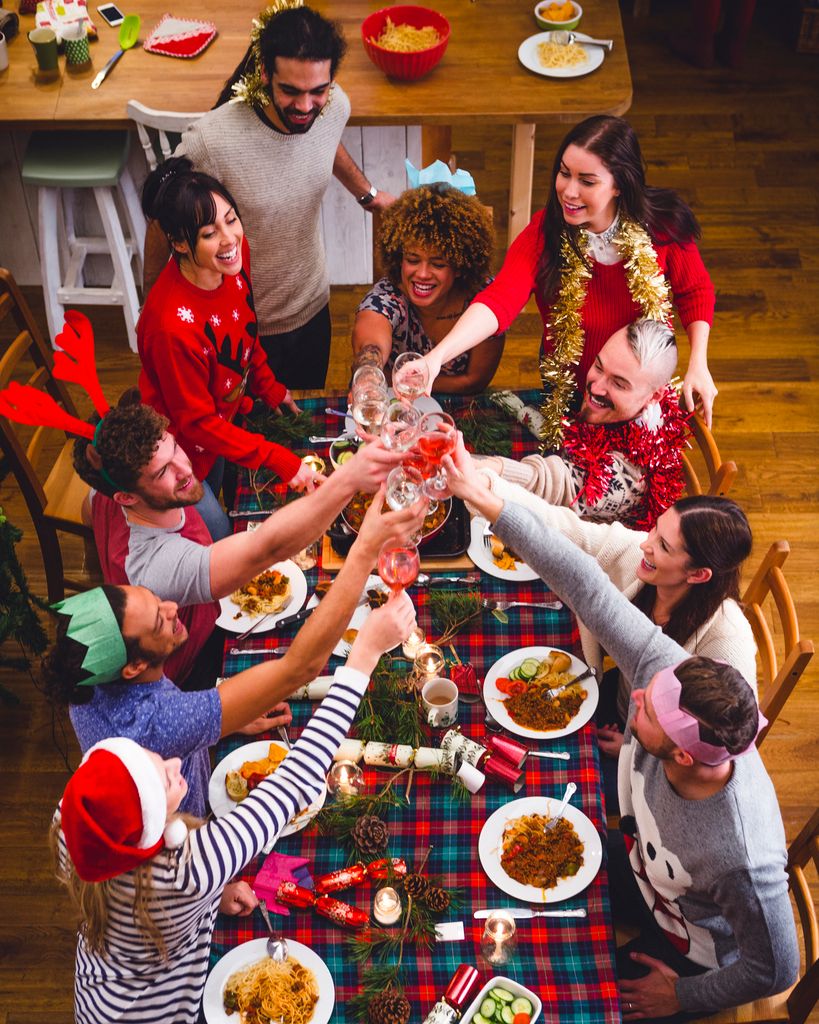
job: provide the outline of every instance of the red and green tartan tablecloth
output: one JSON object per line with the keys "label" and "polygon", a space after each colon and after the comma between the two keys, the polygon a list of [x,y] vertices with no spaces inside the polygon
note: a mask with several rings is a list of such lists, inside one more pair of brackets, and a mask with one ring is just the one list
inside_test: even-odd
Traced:
{"label": "red and green tartan tablecloth", "polygon": [[[517,953],[511,964],[495,970],[483,961],[479,946],[483,923],[473,919],[472,910],[517,904],[488,880],[477,858],[478,835],[490,814],[515,796],[492,780],[466,804],[452,801],[449,783],[416,772],[409,807],[389,811],[390,853],[417,865],[431,843],[433,847],[425,872],[442,876],[445,885],[462,889],[463,908],[442,914],[441,921],[464,921],[466,941],[439,943],[429,951],[408,945],[403,956],[405,990],[413,1008],[411,1020],[419,1023],[443,991],[459,962],[475,963],[485,981],[494,973],[508,975],[537,992],[543,1001],[543,1021],[569,1024],[596,1024],[621,1020],[614,967],[614,950],[605,869],[585,892],[559,906],[587,908],[588,919],[543,919],[519,922]],[[510,650],[534,644],[578,650],[578,636],[571,612],[513,608],[505,625],[488,613],[454,639],[460,659],[474,663],[480,680],[497,659]],[[578,792],[574,799],[606,839],[595,728],[591,723],[572,736],[537,746],[570,751],[571,761],[529,758],[526,767],[526,784],[517,796],[546,795],[559,798],[569,780],[577,782]],[[309,911],[292,910],[289,918],[278,917],[285,934],[309,945],[328,965],[336,986],[335,1024],[354,1024],[345,1004],[359,989],[360,968],[345,955],[344,931]],[[277,843],[276,852],[308,857],[314,877],[346,865],[348,853],[312,826]],[[259,914],[246,918],[219,916],[213,939],[212,963],[237,944],[266,935]],[[503,599],[542,599],[548,595],[543,583],[510,584],[483,574],[480,588],[485,597]],[[281,631],[255,640],[243,655],[229,656],[232,639],[226,641],[225,675],[232,675],[258,662],[258,649],[286,644],[293,631]],[[465,734],[479,740],[485,736],[482,705],[460,704],[459,723]],[[316,419],[316,434],[338,434],[338,421],[325,416],[326,398],[306,400],[300,405]],[[534,438],[510,421],[514,458],[536,451]],[[374,883],[339,893],[340,898],[371,911]],[[433,636],[424,589],[410,588],[421,627]],[[291,736],[296,738],[313,710],[309,701],[292,702],[294,719]],[[381,787],[390,778],[390,771],[364,767],[368,792]],[[218,744],[217,760],[248,738],[233,735]],[[240,482],[236,508],[253,508],[255,499]],[[307,573],[310,592],[325,574],[316,568]],[[448,399],[444,406],[456,413],[470,400]],[[243,876],[251,882],[264,858],[259,858]],[[536,402],[538,394],[522,392],[525,401]],[[340,660],[332,657],[328,671],[332,672]]]}

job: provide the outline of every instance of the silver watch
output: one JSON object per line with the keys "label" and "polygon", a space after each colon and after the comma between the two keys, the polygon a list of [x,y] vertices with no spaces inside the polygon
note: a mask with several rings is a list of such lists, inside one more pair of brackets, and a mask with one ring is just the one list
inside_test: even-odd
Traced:
{"label": "silver watch", "polygon": [[374,185],[371,185],[368,191],[357,199],[358,204],[362,206],[368,206],[376,196],[378,191]]}

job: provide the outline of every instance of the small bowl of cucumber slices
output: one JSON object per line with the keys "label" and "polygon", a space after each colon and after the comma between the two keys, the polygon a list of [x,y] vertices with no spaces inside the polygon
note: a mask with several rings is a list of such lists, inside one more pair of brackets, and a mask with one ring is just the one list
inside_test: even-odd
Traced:
{"label": "small bowl of cucumber slices", "polygon": [[532,991],[512,979],[502,976],[495,976],[484,986],[462,1016],[463,1024],[533,1024],[540,1017],[542,1006],[540,998]]}

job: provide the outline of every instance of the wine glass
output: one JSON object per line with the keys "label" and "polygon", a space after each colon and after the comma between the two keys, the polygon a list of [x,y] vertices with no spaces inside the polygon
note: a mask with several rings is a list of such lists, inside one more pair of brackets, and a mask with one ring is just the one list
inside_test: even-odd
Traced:
{"label": "wine glass", "polygon": [[378,573],[383,582],[396,594],[416,581],[420,568],[420,559],[417,547],[413,544],[389,544],[382,548],[378,558]]}
{"label": "wine glass", "polygon": [[399,401],[391,402],[382,421],[381,436],[385,447],[391,450],[406,451],[412,447],[418,436],[418,430],[422,415],[418,410]]}
{"label": "wine glass", "polygon": [[446,490],[446,475],[440,464],[443,457],[453,452],[456,446],[457,434],[453,418],[449,414],[441,412],[432,412],[424,415],[419,425],[420,435],[417,442],[417,447],[433,473],[425,473],[424,491],[430,498],[440,498]]}
{"label": "wine glass", "polygon": [[[399,511],[410,507],[423,495],[424,478],[417,469],[401,465],[393,469],[387,477],[386,485],[386,502],[392,510]],[[422,534],[420,530],[409,538],[410,543],[416,545],[420,542]]]}
{"label": "wine glass", "polygon": [[380,388],[369,386],[363,386],[353,391],[352,412],[354,420],[364,433],[372,435],[379,435],[388,404],[386,388]]}
{"label": "wine glass", "polygon": [[410,403],[425,393],[429,385],[429,369],[421,353],[408,351],[400,354],[395,360],[392,371],[392,384],[396,397]]}
{"label": "wine glass", "polygon": [[386,379],[383,370],[380,366],[372,365],[362,365],[357,368],[352,378],[351,391],[359,387],[368,386],[383,387],[386,391]]}

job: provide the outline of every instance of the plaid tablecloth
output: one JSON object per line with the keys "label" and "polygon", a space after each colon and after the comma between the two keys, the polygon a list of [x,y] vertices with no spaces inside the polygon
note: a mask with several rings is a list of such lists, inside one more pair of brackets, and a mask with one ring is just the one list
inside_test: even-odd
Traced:
{"label": "plaid tablecloth", "polygon": [[[442,943],[427,951],[407,945],[403,958],[406,993],[413,1006],[412,1021],[422,1021],[460,962],[474,963],[486,981],[493,973],[504,974],[537,991],[544,1003],[544,1021],[593,1024],[621,1020],[613,961],[614,951],[605,870],[584,893],[559,906],[587,908],[588,919],[543,919],[519,922],[517,953],[510,965],[495,970],[482,960],[479,947],[483,924],[472,918],[473,909],[515,905],[516,901],[497,889],[484,874],[477,856],[478,834],[489,815],[513,797],[502,785],[491,781],[467,803],[454,802],[448,781],[432,782],[422,773],[415,773],[410,807],[389,811],[390,853],[417,865],[430,844],[434,845],[425,872],[442,876],[446,885],[463,890],[463,908],[442,914],[441,921],[464,921],[466,941]],[[474,663],[480,679],[497,659],[512,649],[538,644],[578,650],[576,628],[570,611],[512,609],[505,625],[488,613],[454,639],[460,659]],[[570,762],[530,758],[526,767],[526,785],[517,796],[546,795],[559,798],[567,782],[574,779],[580,789],[574,799],[605,837],[595,730],[592,723],[570,737],[551,742],[550,747],[571,752]],[[345,1003],[359,991],[359,967],[345,955],[344,932],[312,912],[293,910],[289,918],[279,918],[285,933],[309,945],[327,963],[336,985],[335,1024],[354,1024]],[[310,827],[277,843],[277,852],[307,857],[315,877],[346,865],[348,852]],[[235,945],[266,934],[259,914],[246,918],[219,917],[212,947],[212,963]],[[482,574],[481,589],[484,597],[504,599],[543,599],[548,593],[542,583],[510,584]],[[258,662],[258,649],[286,644],[292,633],[286,631],[257,639],[243,655],[229,656],[230,640],[226,644],[225,675],[231,675]],[[484,735],[482,705],[460,705],[459,720],[463,733],[480,740]],[[317,421],[317,434],[337,434],[339,421],[324,416],[326,398],[300,403]],[[536,450],[536,442],[516,424],[510,424],[514,457],[519,458]],[[372,909],[373,883],[339,893],[339,897],[360,907]],[[292,702],[294,720],[290,735],[296,738],[313,710],[309,701]],[[433,636],[424,589],[409,590],[418,610],[419,624]],[[368,792],[382,786],[390,778],[390,771],[364,768]],[[240,484],[236,505],[239,509],[254,507],[246,481]],[[218,760],[248,738],[231,736],[217,747]],[[307,572],[310,591],[324,574],[318,569]],[[451,399],[445,404],[452,412],[464,407],[467,400]],[[243,876],[251,882],[262,861],[261,857]],[[536,402],[536,392],[521,392],[524,400]],[[332,658],[329,673],[340,663]]]}

